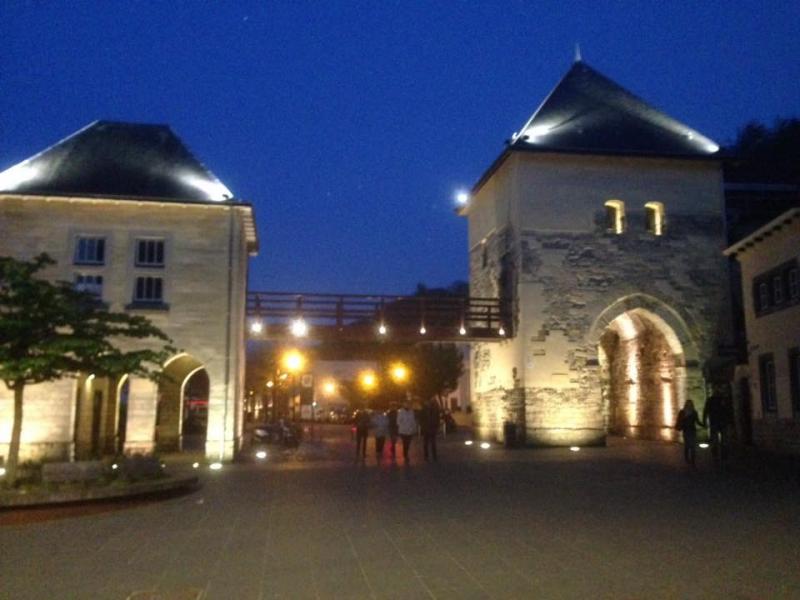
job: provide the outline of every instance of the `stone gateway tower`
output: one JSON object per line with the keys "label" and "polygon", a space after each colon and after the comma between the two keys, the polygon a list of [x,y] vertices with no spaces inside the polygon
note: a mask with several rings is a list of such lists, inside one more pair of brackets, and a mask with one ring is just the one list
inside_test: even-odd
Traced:
{"label": "stone gateway tower", "polygon": [[727,268],[723,254],[723,183],[717,145],[706,137],[657,110],[578,60],[475,186],[461,213],[469,219],[470,295],[505,298],[513,308],[506,341],[473,345],[473,403],[476,428],[482,437],[502,438],[505,422],[514,422],[528,444],[561,445],[603,444],[608,433],[651,439],[673,439],[676,414],[688,397],[702,411],[705,395],[703,368],[728,339]]}

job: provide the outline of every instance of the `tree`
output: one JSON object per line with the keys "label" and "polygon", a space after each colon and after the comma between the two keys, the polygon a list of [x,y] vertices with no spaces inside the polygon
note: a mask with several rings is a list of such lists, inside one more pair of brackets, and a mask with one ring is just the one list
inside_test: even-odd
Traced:
{"label": "tree", "polygon": [[750,122],[741,129],[734,144],[728,150],[729,158],[725,165],[725,176],[727,182],[770,183],[800,185],[800,119],[777,119],[771,129],[758,122]]}
{"label": "tree", "polygon": [[[116,377],[127,374],[159,379],[161,365],[174,351],[167,336],[145,317],[111,312],[93,295],[76,289],[68,282],[53,282],[36,277],[42,270],[56,262],[46,254],[41,254],[29,262],[0,256],[0,378],[14,395],[13,425],[6,469],[7,483],[13,486],[16,481],[23,417],[23,399],[26,386],[84,373],[93,373],[99,376]],[[115,344],[125,339],[149,340],[145,347],[132,350],[122,350]]]}
{"label": "tree", "polygon": [[410,356],[410,363],[411,375],[410,386],[412,393],[424,401],[434,398],[438,401],[441,407],[445,408],[443,401],[446,396],[457,388],[459,379],[464,371],[462,354],[455,344],[420,344],[414,348]]}

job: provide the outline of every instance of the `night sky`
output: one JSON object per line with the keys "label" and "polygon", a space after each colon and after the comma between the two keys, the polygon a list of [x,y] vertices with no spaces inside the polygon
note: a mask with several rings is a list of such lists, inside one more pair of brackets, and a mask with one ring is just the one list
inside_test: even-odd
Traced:
{"label": "night sky", "polygon": [[446,2],[56,2],[0,1],[0,171],[15,164],[97,119],[168,123],[198,157],[238,196],[256,205],[261,254],[251,262],[251,288],[263,290],[410,293],[419,281],[434,287],[467,277],[466,221],[453,214],[453,193],[474,183],[571,65],[577,41],[586,63],[674,117],[724,145],[748,119],[772,120],[800,114],[800,2]]}

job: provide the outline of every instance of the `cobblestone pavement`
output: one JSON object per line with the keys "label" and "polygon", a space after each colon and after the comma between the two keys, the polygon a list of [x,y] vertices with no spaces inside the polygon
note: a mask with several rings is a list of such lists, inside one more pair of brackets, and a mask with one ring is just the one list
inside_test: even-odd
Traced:
{"label": "cobblestone pavement", "polygon": [[440,446],[440,463],[426,464],[419,459],[419,439],[409,467],[386,460],[379,466],[371,454],[363,465],[352,460],[348,429],[329,427],[317,432],[323,439],[306,443],[297,454],[272,462],[229,465],[219,472],[203,471],[204,488],[189,495],[159,501],[118,504],[111,511],[48,512],[28,520],[0,512],[0,599],[85,599],[448,598],[459,599],[498,598],[800,598],[800,488],[789,477],[753,467],[716,471],[705,453],[696,472],[684,468],[678,445],[617,441],[607,448],[523,450],[482,449],[453,436]]}

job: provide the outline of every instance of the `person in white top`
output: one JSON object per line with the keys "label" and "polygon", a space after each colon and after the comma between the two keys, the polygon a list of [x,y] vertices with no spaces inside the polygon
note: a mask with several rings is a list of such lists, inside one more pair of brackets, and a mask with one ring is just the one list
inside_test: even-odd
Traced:
{"label": "person in white top", "polygon": [[397,418],[398,432],[402,441],[404,461],[407,465],[409,461],[409,450],[412,437],[417,433],[417,425],[414,413],[410,408],[407,402],[398,412]]}

